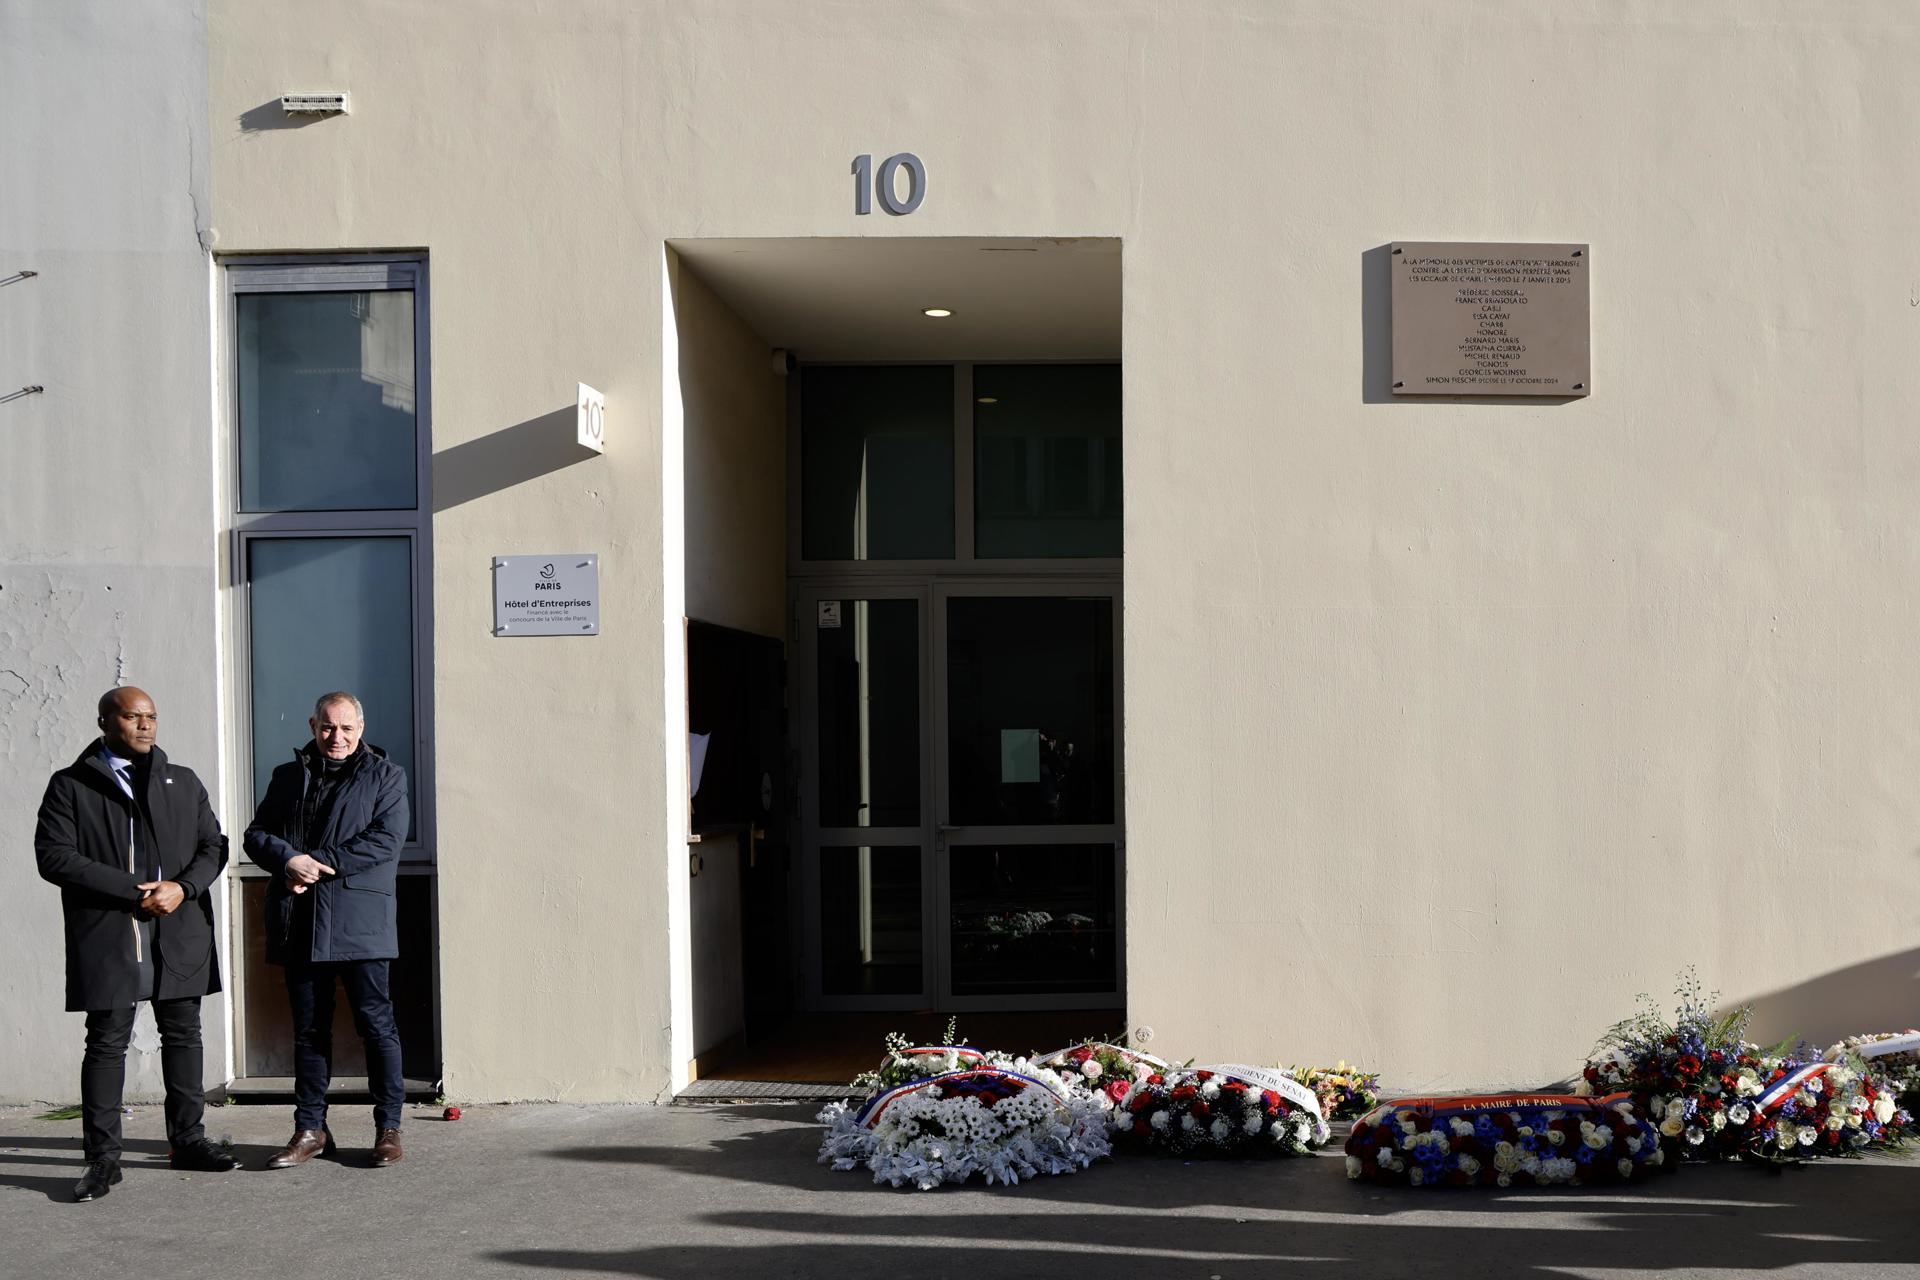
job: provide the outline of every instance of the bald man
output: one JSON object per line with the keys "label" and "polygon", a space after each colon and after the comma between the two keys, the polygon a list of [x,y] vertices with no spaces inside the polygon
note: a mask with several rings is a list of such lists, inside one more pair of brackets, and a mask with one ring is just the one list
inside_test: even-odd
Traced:
{"label": "bald man", "polygon": [[100,735],[66,768],[53,775],[39,810],[34,844],[40,875],[61,888],[66,950],[66,1009],[86,1013],[86,1046],[81,1072],[84,1154],[89,1166],[74,1188],[75,1201],[103,1198],[121,1179],[121,1112],[126,1050],[140,1002],[150,1002],[161,1037],[166,1125],[173,1169],[221,1173],[237,1167],[232,1157],[205,1138],[200,998],[220,989],[209,891],[227,861],[227,846],[203,786],[192,771],[170,763],[155,742],[158,717],[153,699],[139,688],[121,687],[104,694],[97,705]]}

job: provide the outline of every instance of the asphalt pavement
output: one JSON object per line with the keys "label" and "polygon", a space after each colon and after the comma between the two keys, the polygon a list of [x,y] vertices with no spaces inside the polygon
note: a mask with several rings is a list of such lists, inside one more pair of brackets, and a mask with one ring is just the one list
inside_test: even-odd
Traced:
{"label": "asphalt pavement", "polygon": [[1508,1191],[1386,1189],[1349,1184],[1336,1146],[1315,1159],[1196,1162],[1130,1157],[1012,1188],[891,1189],[817,1164],[812,1105],[768,1104],[694,1107],[474,1106],[449,1123],[434,1108],[409,1108],[404,1162],[387,1170],[369,1167],[372,1124],[367,1106],[334,1108],[339,1156],[281,1172],[259,1168],[290,1134],[289,1107],[248,1105],[209,1108],[209,1135],[230,1138],[246,1167],[225,1175],[179,1174],[167,1169],[159,1106],[139,1106],[127,1120],[126,1180],[98,1203],[69,1201],[80,1168],[78,1120],[39,1120],[36,1109],[0,1108],[0,1275],[41,1278],[136,1274],[147,1280],[181,1277],[351,1277],[632,1276],[682,1280],[774,1276],[932,1280],[939,1277],[1341,1277],[1910,1276],[1920,1278],[1920,1160],[1831,1161],[1779,1174],[1743,1167],[1690,1168],[1634,1189]]}

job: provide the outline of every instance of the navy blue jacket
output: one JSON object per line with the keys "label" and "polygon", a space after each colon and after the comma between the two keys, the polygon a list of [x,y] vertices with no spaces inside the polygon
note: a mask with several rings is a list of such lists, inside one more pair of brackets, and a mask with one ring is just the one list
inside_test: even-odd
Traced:
{"label": "navy blue jacket", "polygon": [[[364,743],[347,765],[348,773],[333,797],[315,847],[307,848],[302,819],[304,796],[313,782],[311,746],[296,752],[293,760],[276,768],[242,844],[249,859],[273,874],[266,902],[267,960],[284,965],[289,959],[328,962],[397,958],[398,952],[395,891],[400,854],[408,830],[409,807],[405,772],[379,749]],[[289,891],[284,874],[288,861],[303,853],[336,870],[306,890],[314,902],[311,953],[300,958],[285,954],[296,895]]]}
{"label": "navy blue jacket", "polygon": [[145,873],[133,863],[131,822],[144,820],[104,764],[98,738],[69,766],[52,776],[39,810],[34,843],[40,876],[61,887],[66,951],[66,1008],[71,1011],[124,1007],[138,1000],[200,997],[221,990],[209,891],[227,862],[227,845],[202,784],[190,769],[170,764],[161,748],[152,748],[150,768],[143,775],[149,839],[163,878],[179,884],[186,900],[170,915],[154,920],[153,939],[158,958],[156,986],[142,990],[140,940],[135,914]]}

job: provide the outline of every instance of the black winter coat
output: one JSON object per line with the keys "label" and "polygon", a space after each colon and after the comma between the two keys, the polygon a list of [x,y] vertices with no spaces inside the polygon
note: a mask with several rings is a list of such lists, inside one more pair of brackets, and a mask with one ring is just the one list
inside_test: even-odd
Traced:
{"label": "black winter coat", "polygon": [[399,859],[410,821],[406,774],[378,748],[363,744],[347,766],[349,772],[332,798],[316,847],[308,848],[302,819],[306,791],[313,783],[311,746],[296,752],[293,760],[276,768],[242,844],[249,859],[274,875],[266,897],[267,957],[269,963],[286,964],[287,939],[296,897],[288,889],[284,875],[287,862],[303,853],[334,869],[337,874],[323,877],[306,891],[313,900],[312,945],[308,956],[290,958],[322,962],[395,958],[399,954],[395,892]]}
{"label": "black winter coat", "polygon": [[180,885],[186,900],[170,915],[154,920],[156,987],[141,991],[139,977],[138,885],[147,878],[133,866],[131,825],[138,813],[104,762],[97,738],[72,765],[52,775],[38,813],[34,849],[41,877],[61,887],[66,957],[66,1009],[73,1011],[122,1007],[139,1000],[199,997],[221,990],[209,890],[227,862],[227,842],[211,809],[206,789],[190,769],[169,763],[163,751],[153,747],[143,796],[153,824],[149,836],[164,878]]}

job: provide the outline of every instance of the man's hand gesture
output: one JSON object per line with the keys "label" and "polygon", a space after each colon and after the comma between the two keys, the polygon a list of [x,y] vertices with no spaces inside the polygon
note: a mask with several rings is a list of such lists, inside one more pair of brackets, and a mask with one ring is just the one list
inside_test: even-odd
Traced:
{"label": "man's hand gesture", "polygon": [[324,876],[336,875],[335,869],[305,854],[299,854],[287,861],[285,871],[287,885],[290,892],[297,895],[303,893]]}
{"label": "man's hand gesture", "polygon": [[184,892],[176,882],[170,881],[143,882],[136,885],[143,895],[138,905],[141,911],[153,917],[160,917],[172,914],[184,899]]}

